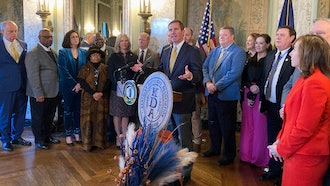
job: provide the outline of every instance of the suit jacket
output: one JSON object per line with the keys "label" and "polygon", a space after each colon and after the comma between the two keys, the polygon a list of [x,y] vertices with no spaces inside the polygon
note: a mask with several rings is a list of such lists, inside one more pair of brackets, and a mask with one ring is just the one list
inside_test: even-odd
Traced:
{"label": "suit jacket", "polygon": [[[220,46],[213,49],[211,51],[205,60],[203,66],[203,83],[212,82],[214,83],[217,89],[216,95],[219,100],[228,101],[240,100],[241,77],[245,64],[246,55],[243,49],[234,43],[228,47],[222,58],[220,66],[219,66],[214,73],[214,67],[221,53],[221,48]],[[205,93],[208,95],[208,92]]]}
{"label": "suit jacket", "polygon": [[[155,51],[152,50],[148,48],[145,56],[143,64],[144,63],[148,62],[149,63],[145,66],[148,68],[158,69],[160,62],[160,58],[159,54]],[[140,53],[140,49],[138,49],[133,52],[134,53],[135,53],[138,57]]]}
{"label": "suit jacket", "polygon": [[287,83],[284,85],[281,98],[281,105],[282,107],[285,103],[286,98],[289,92],[292,88],[295,83],[300,76],[300,72],[299,68],[295,68],[294,72],[293,73]]}
{"label": "suit jacket", "polygon": [[121,52],[115,53],[113,53],[110,57],[108,61],[108,78],[110,81],[111,85],[111,89],[112,91],[116,91],[117,87],[117,81],[119,81],[123,79],[128,80],[133,80],[133,77],[135,73],[129,68],[127,68],[119,72],[116,70],[126,65],[127,64],[133,64],[130,66],[133,66],[137,61],[138,56],[136,55],[130,51],[126,53],[126,58],[124,58],[122,53]]}
{"label": "suit jacket", "polygon": [[16,91],[22,88],[22,89],[26,90],[26,71],[24,62],[27,50],[27,44],[19,39],[18,41],[23,49],[19,59],[19,62],[17,63],[6,49],[2,36],[0,39],[0,92],[11,92]]}
{"label": "suit jacket", "polygon": [[[282,93],[284,85],[287,83],[295,68],[291,66],[291,58],[289,54],[292,49],[293,48],[290,48],[287,55],[286,56],[280,72],[276,86],[276,103],[280,104],[281,102]],[[265,98],[264,91],[265,85],[274,60],[277,50],[272,50],[274,51],[269,52],[266,57],[265,60],[265,67],[262,79],[262,86],[260,87],[261,97],[261,102],[262,100],[260,112],[265,112],[267,109],[267,103]]]}
{"label": "suit jacket", "polygon": [[278,153],[285,159],[289,158],[294,154],[318,156],[319,155],[329,155],[330,153],[329,145],[330,117],[330,79],[323,74],[319,69],[315,69],[314,73],[306,79],[299,78],[288,95],[284,109],[284,120],[282,128],[277,137],[280,141],[277,147]]}
{"label": "suit jacket", "polygon": [[71,52],[71,48],[63,48],[59,50],[58,61],[58,69],[60,77],[60,92],[63,94],[67,94],[72,93],[72,90],[77,83],[77,76],[79,71],[84,64],[86,64],[86,50],[79,48],[78,49],[78,60],[77,69],[76,66],[75,60],[73,57]]}
{"label": "suit jacket", "polygon": [[[199,53],[196,48],[193,47],[184,42],[177,56],[176,61],[173,67],[172,73],[170,73],[169,68],[170,59],[172,47],[168,47],[164,49],[161,55],[161,62],[159,68],[159,70],[166,74],[168,77],[170,79],[173,91],[182,92],[182,98],[183,98],[181,102],[175,102],[173,105],[173,113],[180,114],[187,114],[193,112],[195,109],[195,84],[202,79],[201,64],[198,60],[200,58]],[[177,76],[185,74],[185,66],[188,65],[189,69],[193,74],[193,78],[191,81],[185,80],[180,80]]]}
{"label": "suit jacket", "polygon": [[53,98],[57,96],[59,91],[59,77],[57,65],[57,56],[54,52],[55,61],[43,48],[40,44],[31,49],[27,54],[25,62],[28,80],[27,84],[27,88],[26,95],[36,98],[43,96],[47,98]]}
{"label": "suit jacket", "polygon": [[[109,61],[110,56],[114,53],[115,53],[114,47],[108,46],[106,44],[104,49],[105,55],[105,59],[104,60],[105,64],[109,65],[108,64],[107,62]],[[103,50],[103,48],[100,49]]]}
{"label": "suit jacket", "polygon": [[[205,62],[206,57],[205,52],[200,48],[196,46],[192,45],[195,49],[196,47],[196,50],[198,50],[200,55],[198,56],[200,56],[199,61],[202,67],[203,65],[204,60]],[[203,78],[198,82],[196,84],[196,94],[200,94],[203,93],[204,88],[203,83]]]}

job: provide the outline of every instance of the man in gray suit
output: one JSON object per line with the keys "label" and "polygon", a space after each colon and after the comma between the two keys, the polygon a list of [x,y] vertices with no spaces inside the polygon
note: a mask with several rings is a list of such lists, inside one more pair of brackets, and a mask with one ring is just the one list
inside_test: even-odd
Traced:
{"label": "man in gray suit", "polygon": [[57,69],[57,55],[52,51],[51,47],[53,40],[52,32],[48,29],[44,28],[39,32],[39,43],[27,53],[25,62],[28,80],[27,85],[27,89],[26,93],[30,98],[31,111],[32,121],[32,130],[35,137],[35,142],[36,148],[44,149],[48,149],[48,143],[56,144],[61,142],[59,140],[55,139],[51,136],[51,128],[57,105],[58,101],[59,83],[59,75]]}
{"label": "man in gray suit", "polygon": [[150,49],[148,47],[150,40],[150,35],[147,33],[143,32],[139,35],[138,40],[138,44],[139,48],[133,52],[137,55],[139,60],[138,64],[134,65],[132,68],[133,71],[137,72],[141,71],[139,75],[138,73],[135,79],[138,83],[143,83],[147,76],[158,69],[160,62],[160,57],[158,53],[157,52]]}
{"label": "man in gray suit", "polygon": [[138,58],[141,63],[148,63],[146,66],[146,67],[156,69],[158,69],[160,62],[160,58],[158,53],[157,52],[150,49],[148,47],[150,40],[150,35],[144,32],[143,32],[139,35],[138,39],[138,43],[139,49],[135,50],[133,53],[137,54],[139,58]]}

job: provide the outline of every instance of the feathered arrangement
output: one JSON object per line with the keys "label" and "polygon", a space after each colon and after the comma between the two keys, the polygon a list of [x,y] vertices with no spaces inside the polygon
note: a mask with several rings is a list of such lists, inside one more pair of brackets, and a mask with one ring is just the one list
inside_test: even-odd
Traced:
{"label": "feathered arrangement", "polygon": [[136,186],[145,185],[164,185],[179,179],[181,175],[180,172],[181,168],[195,161],[197,157],[197,153],[188,151],[188,149],[180,149],[180,148],[173,139],[171,131],[166,130],[162,130],[158,132],[149,125],[145,128],[141,128],[135,131],[135,124],[131,123],[128,128],[126,135],[122,140],[121,149],[121,154],[119,158],[119,162],[120,172],[115,180],[118,185]]}

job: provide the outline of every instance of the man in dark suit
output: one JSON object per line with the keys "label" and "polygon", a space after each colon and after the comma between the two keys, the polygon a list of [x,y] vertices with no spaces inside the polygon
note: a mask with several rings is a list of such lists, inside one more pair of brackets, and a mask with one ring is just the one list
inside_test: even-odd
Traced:
{"label": "man in dark suit", "polygon": [[[234,43],[235,36],[233,27],[222,27],[219,32],[219,40],[220,46],[213,49],[205,60],[203,66],[203,82],[206,88],[206,94],[208,97],[208,124],[211,141],[211,145],[210,149],[201,155],[205,157],[209,157],[221,154],[221,158],[218,162],[219,166],[231,164],[234,160],[236,156],[236,139],[235,135],[236,127],[237,101],[240,100],[241,75],[245,65],[246,54],[244,50]],[[222,139],[223,141],[223,147],[221,151]]]}
{"label": "man in dark suit", "polygon": [[[260,112],[264,113],[267,112],[267,124],[268,144],[270,145],[274,143],[276,139],[276,137],[282,126],[282,120],[279,114],[279,111],[281,107],[281,100],[283,88],[287,82],[294,71],[294,67],[291,66],[291,59],[289,55],[288,55],[292,49],[291,46],[296,37],[296,32],[292,27],[288,26],[283,26],[278,28],[276,35],[275,44],[276,49],[268,53],[265,60],[265,65],[262,82],[264,86],[261,86],[261,101]],[[260,179],[265,180],[274,179],[280,177],[282,164],[278,162],[271,158],[269,162],[269,171],[261,175]]]}
{"label": "man in dark suit", "polygon": [[[178,126],[177,132],[174,136],[180,144],[182,148],[188,148],[191,152],[192,148],[192,134],[191,117],[192,113],[195,109],[195,83],[199,82],[202,78],[201,65],[198,60],[200,59],[198,51],[193,47],[184,42],[184,27],[181,21],[177,20],[173,20],[168,24],[168,29],[172,42],[173,42],[172,47],[165,48],[161,55],[161,61],[159,69],[167,75],[171,82],[173,91],[182,93],[182,100],[173,103],[173,109],[168,129],[172,131]],[[184,184],[189,180],[191,175],[192,165],[183,168],[182,173]]]}
{"label": "man in dark suit", "polygon": [[0,40],[0,128],[2,147],[3,151],[12,151],[13,149],[12,144],[24,146],[30,146],[32,143],[21,138],[24,128],[27,102],[26,89],[26,71],[24,63],[26,52],[27,44],[21,40],[17,39],[18,29],[17,25],[12,21],[6,21],[1,23],[3,26],[3,36]]}
{"label": "man in dark suit", "polygon": [[160,52],[161,55],[165,49],[169,47],[172,47],[172,43],[173,43],[170,37],[170,33],[168,31],[167,36],[167,40],[168,44],[164,45],[161,50],[161,54]]}
{"label": "man in dark suit", "polygon": [[[192,114],[192,118],[191,123],[192,121],[193,146],[193,150],[198,153],[200,152],[202,139],[202,132],[201,113],[201,108],[206,101],[202,90],[203,90],[203,86],[202,79],[200,82],[196,83],[196,91],[195,98],[196,106],[195,110]],[[194,45],[195,41],[194,42],[193,31],[190,27],[185,27],[184,30],[184,41],[198,50],[200,54],[201,60],[199,61],[201,65],[202,65],[206,57],[204,51]]]}
{"label": "man in dark suit", "polygon": [[44,28],[40,30],[38,38],[39,38],[39,43],[27,53],[25,63],[27,74],[28,81],[27,82],[27,89],[26,94],[30,97],[30,101],[32,121],[32,131],[35,137],[35,147],[43,149],[48,149],[48,143],[56,144],[61,142],[51,136],[51,129],[59,97],[58,98],[59,88],[59,76],[57,68],[57,55],[52,51],[51,47],[53,39],[52,32],[48,29]]}

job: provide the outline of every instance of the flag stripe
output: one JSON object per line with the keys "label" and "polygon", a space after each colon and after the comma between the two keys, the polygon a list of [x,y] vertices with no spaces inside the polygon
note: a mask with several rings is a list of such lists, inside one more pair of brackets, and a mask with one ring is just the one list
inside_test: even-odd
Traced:
{"label": "flag stripe", "polygon": [[205,11],[203,17],[202,24],[200,29],[198,41],[196,42],[196,46],[200,47],[204,52],[207,56],[210,51],[210,50],[216,46],[216,42],[215,37],[213,22],[211,17],[212,13],[211,11],[212,9],[212,0],[208,0],[206,6]]}

